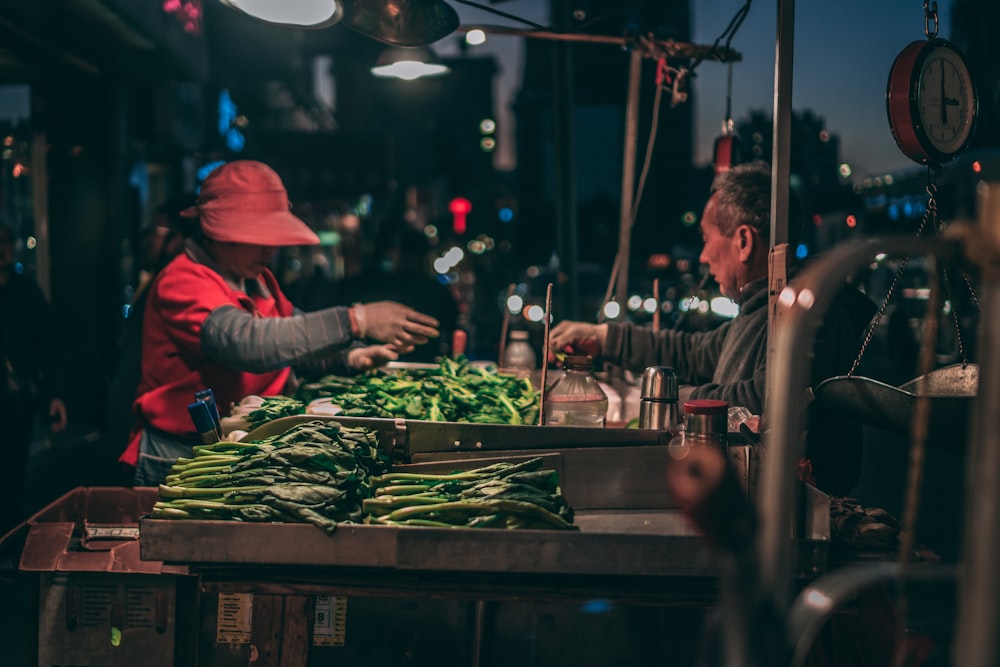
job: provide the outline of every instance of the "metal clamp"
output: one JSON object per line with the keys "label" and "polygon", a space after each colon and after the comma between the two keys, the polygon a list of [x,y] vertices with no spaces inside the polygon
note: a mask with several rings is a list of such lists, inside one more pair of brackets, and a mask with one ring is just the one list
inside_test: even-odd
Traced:
{"label": "metal clamp", "polygon": [[392,456],[394,461],[404,462],[409,461],[408,432],[406,420],[402,418],[395,418],[393,421],[394,429],[392,437]]}

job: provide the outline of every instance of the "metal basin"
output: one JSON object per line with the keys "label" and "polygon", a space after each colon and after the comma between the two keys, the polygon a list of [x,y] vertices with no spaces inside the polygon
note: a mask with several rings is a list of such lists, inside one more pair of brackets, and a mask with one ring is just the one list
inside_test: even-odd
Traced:
{"label": "metal basin", "polygon": [[907,435],[911,433],[911,420],[916,413],[917,400],[924,395],[930,399],[930,415],[928,429],[928,445],[957,455],[963,455],[965,451],[970,410],[978,389],[978,364],[955,364],[935,370],[896,387],[865,377],[837,376],[824,381],[815,389],[815,399],[828,409],[842,411],[861,420],[868,425]]}

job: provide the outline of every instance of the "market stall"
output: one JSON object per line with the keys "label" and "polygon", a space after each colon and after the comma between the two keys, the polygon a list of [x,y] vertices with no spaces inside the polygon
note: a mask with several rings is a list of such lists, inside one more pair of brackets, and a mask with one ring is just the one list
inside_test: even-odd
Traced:
{"label": "market stall", "polygon": [[[199,648],[205,664],[221,664],[263,647],[292,664],[314,664],[342,657],[386,659],[386,645],[371,641],[371,625],[413,628],[412,608],[434,617],[432,634],[449,646],[442,664],[507,664],[512,660],[566,654],[568,644],[577,641],[580,664],[606,664],[613,648],[622,664],[639,664],[681,653],[692,657],[697,653],[696,627],[717,596],[718,556],[663,490],[669,433],[658,431],[518,426],[341,417],[344,425],[375,430],[395,472],[412,474],[467,470],[491,464],[537,458],[558,475],[563,495],[574,510],[573,530],[462,528],[343,523],[329,535],[311,525],[158,519],[156,509],[140,523],[142,558],[184,565],[200,578],[201,596]],[[826,569],[829,543],[828,505],[817,491],[805,533],[797,541],[797,570],[804,582]],[[253,440],[284,432],[298,423],[337,422],[339,418],[302,415],[268,422],[246,437]],[[416,641],[417,661],[441,644]],[[338,625],[328,632],[319,622],[324,613],[335,613]],[[261,628],[283,623],[284,627],[260,644]],[[661,638],[638,641],[647,630]],[[592,628],[589,637],[578,636],[581,627]],[[531,637],[512,646],[512,637]],[[231,625],[247,618],[241,630]]]}
{"label": "market stall", "polygon": [[[812,584],[831,568],[831,499],[793,476],[798,452],[809,327],[821,306],[825,276],[785,292],[787,188],[776,185],[772,200],[772,357],[769,367],[770,465],[764,468],[760,534],[747,527],[740,543],[721,546],[671,493],[666,482],[678,424],[662,423],[655,428],[587,428],[544,425],[542,396],[498,398],[497,413],[454,416],[444,411],[441,389],[415,386],[417,396],[362,396],[355,405],[332,396],[338,414],[307,412],[305,400],[281,414],[247,420],[240,438],[214,424],[197,430],[209,436],[204,454],[219,466],[205,475],[179,465],[163,487],[88,495],[82,492],[34,517],[7,545],[23,539],[22,570],[38,573],[34,606],[45,628],[57,628],[86,597],[89,629],[111,627],[112,646],[134,648],[147,637],[164,665],[194,660],[200,665],[313,665],[364,661],[376,664],[642,664],[692,661],[701,653],[700,634],[721,598],[729,647],[749,662],[753,649],[739,645],[752,621],[743,605],[759,596],[781,615],[799,588]],[[274,504],[274,477],[261,477],[218,490],[201,478],[235,470],[238,458],[302,426],[363,431],[386,468],[377,474],[427,478],[528,463],[558,482],[557,493],[571,509],[557,526],[507,519],[509,527],[446,526],[442,512],[407,524],[365,509],[373,494],[356,497],[360,513],[313,522]],[[758,434],[741,429],[720,439],[729,477],[739,480],[735,502],[712,516],[717,528],[744,518],[757,484]],[[780,3],[778,74],[775,89],[775,184],[788,182],[792,2]],[[850,386],[843,404],[865,405],[871,418],[902,428],[928,391],[919,379],[888,394],[903,401],[889,413]],[[627,291],[632,175],[627,168],[623,184],[621,249],[617,277],[619,298]],[[140,576],[183,577],[183,581],[89,582],[83,588],[69,578],[87,567]],[[232,497],[253,497],[247,512],[227,520],[213,514]],[[111,664],[136,664],[136,653],[110,649],[94,639]],[[972,432],[986,442],[986,410],[977,413]],[[628,128],[625,163],[634,164],[635,127]],[[124,618],[149,632],[123,639]],[[975,599],[984,619],[996,618],[982,592]],[[966,400],[980,379],[963,369]],[[670,55],[671,44],[650,44],[650,54]],[[969,457],[989,463],[994,460],[978,446]],[[94,657],[66,652],[57,658],[82,662]],[[489,379],[504,373],[483,365],[478,375]],[[91,513],[106,503],[130,511]],[[479,386],[463,400],[482,399],[486,392]],[[831,259],[829,276],[845,272]],[[633,51],[633,75],[642,53]],[[983,577],[983,559],[971,563]]]}

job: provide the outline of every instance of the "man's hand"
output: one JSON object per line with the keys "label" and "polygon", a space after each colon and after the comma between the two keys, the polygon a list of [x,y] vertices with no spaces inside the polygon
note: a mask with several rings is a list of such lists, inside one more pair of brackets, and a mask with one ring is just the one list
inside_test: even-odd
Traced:
{"label": "man's hand", "polygon": [[596,359],[600,354],[607,336],[607,325],[572,321],[563,321],[554,326],[550,332],[550,356],[556,352],[566,352],[576,354],[587,354]]}
{"label": "man's hand", "polygon": [[369,346],[352,348],[348,353],[347,360],[348,367],[356,371],[367,371],[398,359],[400,353],[406,353],[413,350],[413,346],[407,346],[402,348],[392,345],[371,345]]}
{"label": "man's hand", "polygon": [[439,336],[439,323],[436,319],[397,302],[389,301],[380,301],[363,304],[356,304],[351,307],[358,327],[357,337],[362,338],[367,337],[381,342],[401,346],[419,345]]}

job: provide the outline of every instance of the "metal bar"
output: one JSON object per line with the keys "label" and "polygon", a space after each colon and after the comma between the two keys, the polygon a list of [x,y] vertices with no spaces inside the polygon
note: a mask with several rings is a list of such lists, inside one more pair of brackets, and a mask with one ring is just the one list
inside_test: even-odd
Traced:
{"label": "metal bar", "polygon": [[543,359],[541,369],[541,374],[539,398],[539,408],[538,425],[545,425],[545,416],[546,406],[545,401],[547,389],[547,372],[549,363],[550,343],[551,312],[553,283],[549,283],[546,290],[544,318],[544,336],[542,354]]}
{"label": "metal bar", "polygon": [[508,288],[503,306],[503,313],[497,359],[498,367],[503,367],[505,364],[506,347],[508,334],[510,314],[509,306],[510,300],[514,293],[516,288],[515,284],[511,283]]}
{"label": "metal bar", "polygon": [[654,333],[658,332],[660,329],[660,316],[661,308],[659,282],[659,278],[654,278],[653,285],[653,297],[656,307],[653,313],[652,324],[652,329]]}
{"label": "metal bar", "polygon": [[941,239],[922,239],[907,237],[889,237],[847,242],[835,247],[802,272],[778,297],[778,309],[783,312],[774,333],[774,353],[767,366],[767,390],[765,411],[771,421],[771,428],[765,436],[766,449],[763,455],[760,492],[758,497],[759,527],[757,546],[761,575],[761,587],[773,600],[775,609],[781,611],[787,609],[792,567],[793,488],[796,481],[795,464],[804,452],[805,415],[813,339],[822,317],[837,290],[855,270],[869,264],[878,253],[897,255],[934,253],[945,258],[958,256],[960,248],[958,241]]}
{"label": "metal bar", "polygon": [[[787,260],[785,250],[787,242],[790,125],[792,98],[792,71],[794,48],[794,0],[778,0],[773,113],[772,164],[770,223],[769,286],[769,305],[767,367],[769,376],[777,344],[775,333],[779,323],[776,299],[787,283]],[[765,590],[776,590],[778,600],[787,600],[787,563],[761,561],[761,573]],[[792,500],[790,484],[782,484],[782,503]],[[774,386],[768,378],[765,395],[765,407],[771,403],[771,391]],[[782,525],[787,529],[791,524],[790,508],[782,506],[783,512],[789,512]],[[788,530],[783,530],[783,538],[788,539]],[[782,588],[770,589],[769,582]]]}
{"label": "metal bar", "polygon": [[623,306],[627,297],[630,257],[630,245],[632,226],[632,215],[635,175],[636,148],[638,120],[639,89],[642,59],[640,50],[632,49],[630,56],[629,77],[627,101],[622,173],[618,260],[618,268],[615,295],[615,299]]}
{"label": "metal bar", "polygon": [[[457,32],[468,32],[472,30],[481,30],[488,34],[516,36],[553,41],[606,44],[625,47],[644,43],[640,40],[621,36],[520,29],[498,26],[471,25],[458,26]],[[649,57],[658,57],[657,52],[663,53],[668,57],[676,57],[691,58],[700,57],[721,62],[738,62],[742,60],[742,56],[739,52],[719,46],[714,47],[667,40],[648,40],[649,48]]]}
{"label": "metal bar", "polygon": [[789,193],[791,120],[792,116],[792,90],[794,35],[794,0],[778,0],[778,17],[773,108],[772,170],[772,183],[770,240],[772,248],[788,242],[788,213]]}
{"label": "metal bar", "polygon": [[493,603],[483,600],[476,600],[474,604],[474,622],[472,656],[472,667],[487,667],[489,662],[487,652],[489,635],[488,620],[490,608]]}
{"label": "metal bar", "polygon": [[36,277],[39,287],[51,304],[51,251],[48,197],[49,193],[48,180],[49,175],[47,163],[48,147],[47,129],[50,111],[45,94],[39,91],[37,86],[31,86],[31,103],[32,112],[31,169],[32,206],[34,217],[34,226],[33,233],[38,242],[35,252],[36,264]]}
{"label": "metal bar", "polygon": [[[565,43],[556,43],[552,45],[553,55],[554,105],[554,131],[557,243],[559,272],[566,276],[567,282],[557,295],[563,316],[573,320],[578,318],[579,289],[578,262],[578,230],[576,192],[576,178],[574,144],[574,109],[573,56],[572,45]],[[560,24],[568,22],[571,12],[569,0],[553,0],[553,15]]]}
{"label": "metal bar", "polygon": [[[773,108],[772,169],[770,221],[769,294],[769,332],[775,331],[777,314],[775,299],[787,282],[787,254],[788,232],[790,157],[794,39],[794,0],[779,0],[778,11]],[[772,343],[768,351],[769,358],[773,353],[773,338],[769,338]]]}
{"label": "metal bar", "polygon": [[365,427],[379,434],[383,449],[391,452],[398,447],[405,458],[420,453],[507,450],[549,449],[568,446],[575,448],[657,445],[665,445],[671,436],[668,432],[645,429],[599,428],[495,424],[479,424],[463,422],[439,422],[416,420],[302,414],[273,419],[250,432],[248,439],[261,439],[282,433],[296,424],[317,421],[338,423],[350,427]]}
{"label": "metal bar", "polygon": [[788,616],[788,636],[793,645],[791,667],[804,667],[818,635],[826,622],[843,606],[858,598],[861,593],[879,583],[899,580],[914,581],[950,581],[956,577],[956,569],[950,566],[910,569],[905,572],[898,563],[881,561],[861,563],[842,567],[821,577],[810,584],[796,597],[790,608]]}
{"label": "metal bar", "polygon": [[996,427],[996,407],[1000,402],[1000,326],[996,315],[1000,310],[1000,277],[996,260],[1000,242],[1000,181],[979,186],[979,226],[992,252],[992,265],[983,269],[981,332],[978,338],[980,373],[977,399],[973,408],[971,436],[968,447],[962,564],[959,585],[959,606],[952,664],[967,667],[985,667],[995,665],[1000,661],[1000,649],[997,628],[1000,623],[1000,575],[996,566],[996,556],[1000,549],[1000,434]]}

